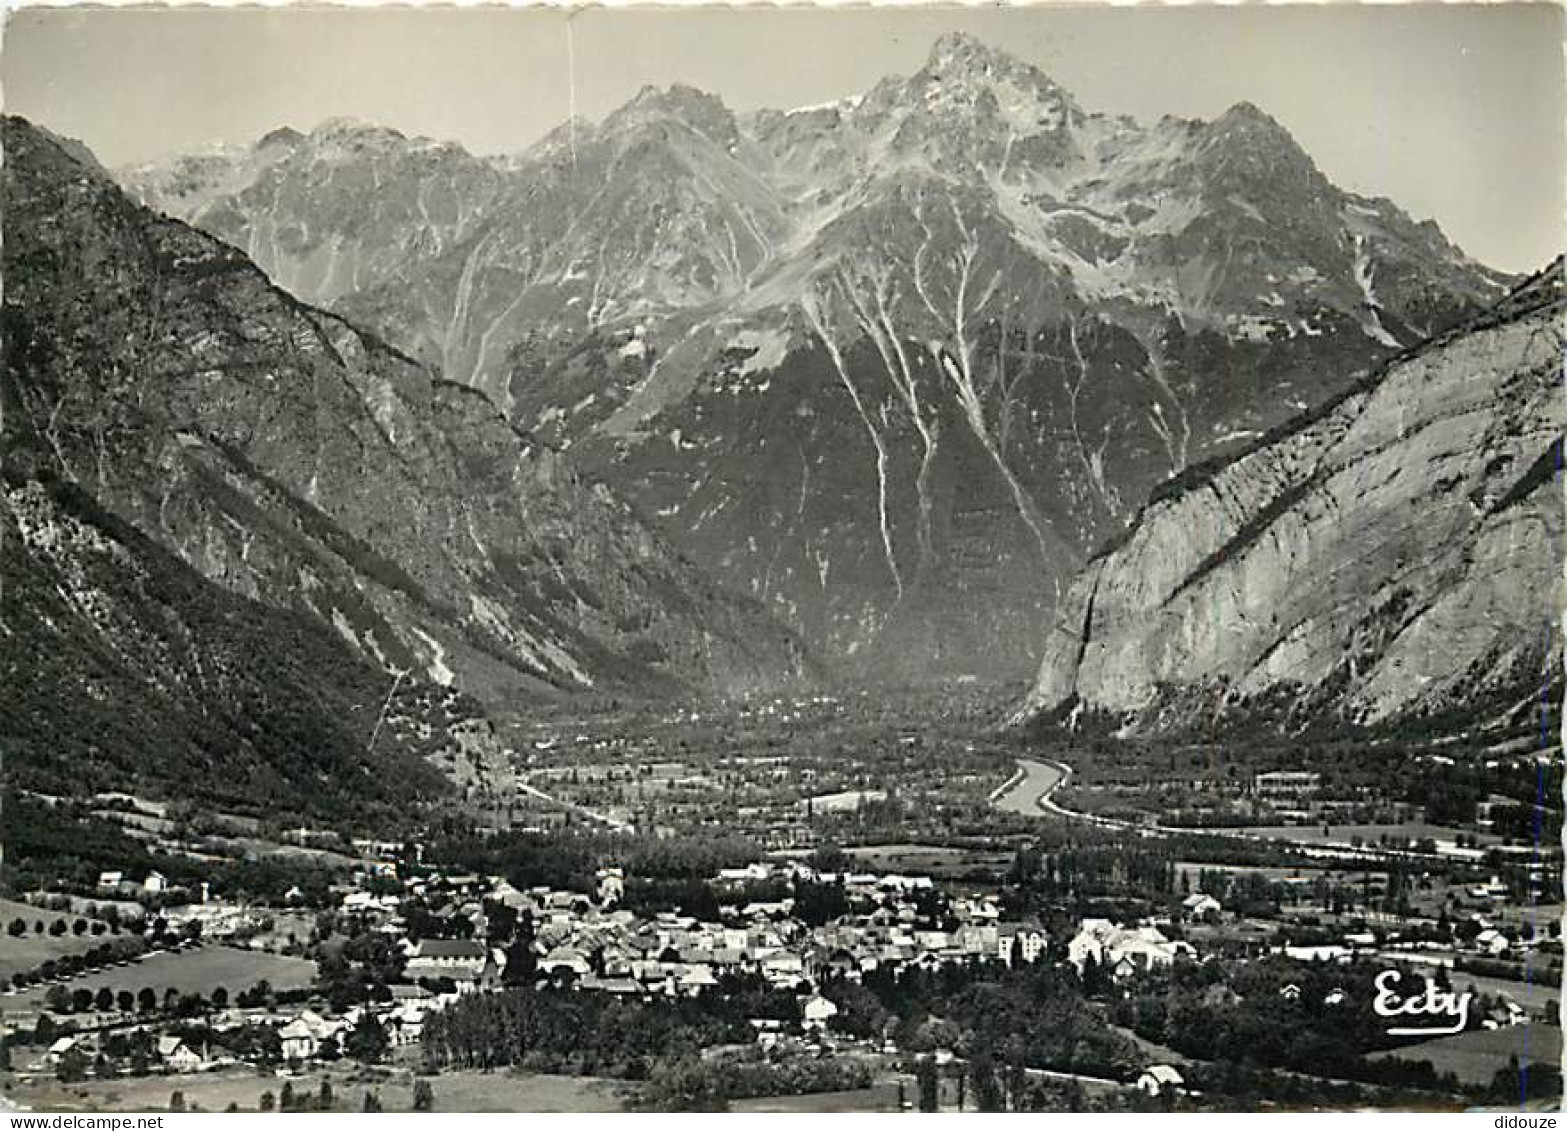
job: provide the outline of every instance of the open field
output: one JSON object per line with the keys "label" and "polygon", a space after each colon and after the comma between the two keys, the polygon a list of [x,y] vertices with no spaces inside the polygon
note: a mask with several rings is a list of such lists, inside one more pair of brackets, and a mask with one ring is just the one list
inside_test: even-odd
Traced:
{"label": "open field", "polygon": [[[756,1113],[869,1112],[898,1110],[897,1083],[889,1082],[857,1090],[768,1097],[730,1101],[730,1109],[735,1112]],[[906,1086],[907,1099],[911,1101],[918,1095],[912,1086]]]}
{"label": "open field", "polygon": [[1516,1056],[1520,1064],[1560,1064],[1562,1037],[1560,1028],[1536,1024],[1491,1030],[1475,1030],[1373,1055],[1372,1059],[1398,1058],[1413,1060],[1429,1060],[1439,1072],[1454,1072],[1462,1082],[1473,1084],[1490,1084],[1497,1071],[1507,1067],[1510,1056]]}
{"label": "open field", "polygon": [[1387,873],[1383,871],[1302,865],[1252,865],[1182,860],[1175,863],[1178,883],[1183,876],[1195,885],[1203,871],[1232,874],[1236,876],[1257,876],[1267,881],[1277,883],[1300,882],[1309,883],[1324,877],[1338,883],[1359,884],[1368,876],[1379,882],[1385,882]]}
{"label": "open field", "polygon": [[[286,1082],[297,1095],[318,1094],[322,1078],[329,1079],[335,1096],[334,1111],[359,1112],[366,1092],[375,1092],[386,1112],[411,1111],[413,1076],[407,1073],[371,1073],[360,1070],[315,1072],[283,1079],[246,1069],[196,1075],[129,1077],[64,1086],[51,1079],[17,1085],[10,1093],[11,1099],[36,1111],[146,1111],[167,1109],[172,1091],[182,1091],[187,1106],[220,1113],[232,1104],[243,1111],[257,1111],[263,1092],[279,1095]],[[622,1083],[598,1078],[506,1073],[449,1072],[430,1078],[437,1112],[611,1112],[624,1110]]]}
{"label": "open field", "polygon": [[[510,1073],[444,1072],[430,1080],[435,1093],[437,1110],[483,1112],[612,1112],[624,1110],[623,1095],[629,1087],[620,1081],[589,1077]],[[411,1081],[382,1091],[382,1101],[387,1110],[407,1110],[411,1105]]]}
{"label": "open field", "polygon": [[[82,976],[65,984],[70,992],[84,987],[94,992],[105,985],[115,992],[126,989],[138,992],[144,987],[150,987],[161,996],[169,988],[206,996],[221,985],[232,996],[264,979],[278,990],[306,987],[314,980],[316,967],[314,961],[224,946],[208,946],[180,952],[159,951],[129,965]],[[41,1005],[48,988],[35,986],[13,1000],[19,1005]]]}
{"label": "open field", "polygon": [[1450,976],[1454,987],[1461,990],[1473,987],[1481,993],[1507,996],[1532,1013],[1543,1009],[1548,1001],[1561,999],[1562,994],[1561,980],[1544,977],[1540,981],[1526,982],[1483,976],[1455,970]]}
{"label": "open field", "polygon": [[1567,914],[1567,904],[1558,902],[1533,904],[1500,904],[1490,911],[1490,917],[1501,924],[1530,924],[1541,938],[1546,935],[1548,928],[1562,924]]}
{"label": "open field", "polygon": [[858,866],[873,871],[924,874],[939,878],[964,876],[977,871],[1004,871],[1012,865],[1013,853],[1004,850],[992,851],[935,845],[903,844],[857,846],[844,850]]}
{"label": "open field", "polygon": [[[15,938],[7,932],[0,936],[0,981],[6,981],[17,972],[34,968],[45,962],[65,955],[84,952],[113,937],[107,933],[95,936],[89,931],[79,936],[69,931],[57,937],[47,933],[56,919],[64,919],[68,929],[80,916],[73,912],[46,910],[10,900],[0,900],[0,929],[5,929],[14,919],[21,918],[27,925],[27,932]],[[41,934],[34,932],[34,923],[42,921],[46,930]]]}
{"label": "open field", "polygon": [[1452,841],[1461,833],[1474,837],[1480,846],[1501,843],[1501,838],[1485,833],[1477,833],[1427,823],[1339,825],[1331,823],[1321,824],[1276,826],[1246,826],[1233,830],[1255,836],[1285,840],[1305,844],[1321,844],[1349,847],[1357,836],[1364,845],[1375,847],[1384,834],[1390,839],[1415,840],[1427,839]]}

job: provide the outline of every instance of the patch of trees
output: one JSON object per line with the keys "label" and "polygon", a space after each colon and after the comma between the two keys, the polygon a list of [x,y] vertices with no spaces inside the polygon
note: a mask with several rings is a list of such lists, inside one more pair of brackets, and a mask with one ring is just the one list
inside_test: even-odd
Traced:
{"label": "patch of trees", "polygon": [[644,1079],[654,1062],[672,1050],[704,1048],[715,1044],[750,1042],[753,1033],[737,1005],[711,993],[695,999],[660,999],[649,1002],[619,1000],[609,995],[517,987],[500,993],[465,995],[446,1009],[427,1018],[422,1036],[424,1058],[430,1067],[482,1069],[517,1066],[533,1071],[604,1075],[633,1079]]}
{"label": "patch of trees", "polygon": [[796,1055],[769,1057],[752,1048],[741,1055],[707,1059],[694,1053],[676,1054],[656,1061],[639,1098],[641,1106],[654,1110],[714,1112],[726,1110],[731,1100],[768,1096],[809,1094],[860,1089],[870,1086],[873,1074],[863,1061],[840,1057],[819,1058]]}
{"label": "patch of trees", "polygon": [[[1140,1054],[1131,1042],[1108,1026],[1087,1000],[1073,970],[1046,964],[1008,968],[998,963],[977,963],[971,966],[944,966],[936,970],[873,971],[865,976],[863,986],[879,1001],[898,1047],[917,1054],[945,1047],[968,1058],[989,1056],[994,1062],[1120,1079],[1130,1078],[1141,1065]],[[833,997],[837,988],[827,983],[823,993]]]}
{"label": "patch of trees", "polygon": [[605,864],[616,864],[644,884],[642,900],[648,902],[647,893],[685,891],[679,883],[705,881],[721,869],[743,865],[761,856],[760,848],[745,838],[692,836],[670,839],[616,834],[508,832],[484,836],[448,825],[427,849],[426,859],[431,865],[503,876],[519,889],[537,886],[587,893],[596,891],[596,871]]}

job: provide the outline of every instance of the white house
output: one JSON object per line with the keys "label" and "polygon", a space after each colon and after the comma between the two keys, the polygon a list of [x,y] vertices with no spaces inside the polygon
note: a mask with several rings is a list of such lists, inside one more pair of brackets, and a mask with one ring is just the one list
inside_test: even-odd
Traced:
{"label": "white house", "polygon": [[997,943],[997,956],[1010,966],[1020,963],[1033,964],[1044,955],[1048,941],[1044,932],[1036,928],[1018,925],[1005,924],[1000,927]]}
{"label": "white house", "polygon": [[1168,1065],[1161,1064],[1150,1066],[1140,1075],[1136,1082],[1137,1089],[1151,1096],[1184,1092],[1185,1082],[1183,1077],[1175,1067]]}
{"label": "white house", "polygon": [[311,1026],[302,1020],[296,1019],[283,1026],[278,1033],[281,1044],[281,1053],[284,1059],[290,1061],[305,1061],[314,1057],[319,1047],[319,1043]]}
{"label": "white house", "polygon": [[1170,940],[1154,927],[1125,928],[1104,919],[1087,919],[1082,922],[1079,932],[1068,944],[1068,958],[1081,974],[1090,957],[1102,967],[1108,967],[1118,979],[1134,973],[1170,966],[1178,956],[1194,953],[1188,943]]}
{"label": "white house", "polygon": [[481,942],[471,939],[426,939],[420,941],[409,956],[410,964],[441,971],[449,976],[461,971],[476,977],[483,968],[489,956],[486,948]]}
{"label": "white house", "polygon": [[592,965],[580,949],[568,946],[561,946],[552,950],[538,961],[538,969],[540,973],[551,977],[570,972],[580,978],[592,974]]}
{"label": "white house", "polygon": [[803,1026],[806,1030],[819,1030],[825,1028],[829,1021],[839,1013],[839,1008],[835,1003],[817,993],[807,1000],[802,1008]]}
{"label": "white house", "polygon": [[161,872],[153,871],[146,876],[142,886],[144,893],[151,895],[162,894],[167,890],[167,879]]}
{"label": "white house", "polygon": [[207,1061],[205,1057],[181,1038],[174,1036],[163,1036],[158,1039],[157,1049],[160,1060],[168,1067],[177,1072],[197,1072],[206,1067]]}
{"label": "white house", "polygon": [[1493,956],[1499,956],[1505,953],[1510,947],[1510,943],[1506,936],[1494,928],[1488,928],[1479,932],[1474,941],[1475,948]]}
{"label": "white house", "polygon": [[805,976],[803,959],[799,954],[784,951],[765,956],[760,963],[760,971],[765,979],[773,986],[783,988],[793,987],[803,980]]}
{"label": "white house", "polygon": [[1220,901],[1209,895],[1199,892],[1195,892],[1185,898],[1182,903],[1182,910],[1184,915],[1193,920],[1206,920],[1216,916],[1221,912],[1222,908]]}
{"label": "white house", "polygon": [[600,868],[596,874],[597,884],[597,898],[601,905],[618,904],[624,896],[625,888],[625,879],[623,869],[616,867]]}
{"label": "white house", "polygon": [[285,1060],[307,1060],[317,1055],[321,1044],[326,1039],[339,1037],[346,1027],[343,1021],[325,1019],[313,1011],[308,1009],[303,1011],[279,1030],[282,1054]]}

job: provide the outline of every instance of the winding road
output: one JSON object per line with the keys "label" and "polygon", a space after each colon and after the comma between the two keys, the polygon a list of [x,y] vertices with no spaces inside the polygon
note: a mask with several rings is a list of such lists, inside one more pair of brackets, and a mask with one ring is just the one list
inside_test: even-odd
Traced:
{"label": "winding road", "polygon": [[995,807],[1003,811],[1035,816],[1042,812],[1068,817],[1077,815],[1059,807],[1052,799],[1052,793],[1070,778],[1071,768],[1059,763],[1049,763],[1031,759],[1018,759],[1016,773],[990,797]]}
{"label": "winding road", "polygon": [[1189,832],[1193,830],[1152,826],[1084,813],[1064,807],[1054,800],[1055,793],[1070,780],[1073,770],[1066,763],[1019,757],[1016,771],[1010,779],[990,795],[991,802],[999,810],[1030,816],[1048,815],[1110,829],[1135,832],[1145,835]]}
{"label": "winding road", "polygon": [[[1064,807],[1054,800],[1054,795],[1072,778],[1072,768],[1064,763],[1033,758],[1017,758],[1017,771],[990,795],[991,804],[999,810],[1030,816],[1050,816],[1144,836],[1200,836],[1262,844],[1287,845],[1304,856],[1339,862],[1364,863],[1409,860],[1429,862],[1446,858],[1409,850],[1365,846],[1358,848],[1309,843],[1240,829],[1220,827],[1188,827],[1136,822],[1084,813]],[[1526,867],[1527,861],[1512,866]]]}

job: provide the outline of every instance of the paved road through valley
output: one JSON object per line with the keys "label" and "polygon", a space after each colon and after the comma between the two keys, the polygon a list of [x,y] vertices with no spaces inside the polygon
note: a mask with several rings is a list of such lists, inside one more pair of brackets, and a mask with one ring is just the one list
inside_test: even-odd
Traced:
{"label": "paved road through valley", "polygon": [[1042,762],[1034,759],[1017,759],[1017,773],[993,797],[995,807],[1004,811],[1036,816],[1043,812],[1066,817],[1077,816],[1059,808],[1050,797],[1054,791],[1070,777],[1071,770],[1063,764]]}
{"label": "paved road through valley", "polygon": [[[1264,835],[1244,829],[1217,827],[1190,827],[1168,826],[1154,822],[1138,822],[1086,813],[1063,807],[1053,797],[1071,778],[1073,771],[1066,763],[1018,757],[1016,771],[1008,781],[991,794],[990,801],[997,809],[1029,816],[1046,815],[1143,836],[1199,836],[1260,844],[1285,845],[1304,856],[1339,862],[1365,863],[1410,860],[1426,862],[1441,859],[1440,855],[1420,853],[1412,850],[1371,847],[1341,847],[1290,840],[1286,837]],[[1529,860],[1512,864],[1516,869],[1528,866]]]}

